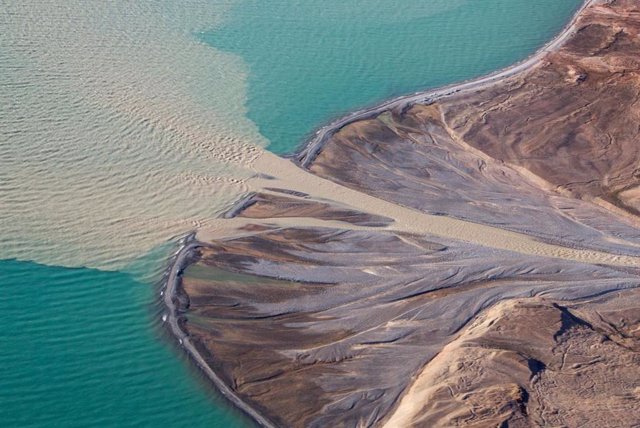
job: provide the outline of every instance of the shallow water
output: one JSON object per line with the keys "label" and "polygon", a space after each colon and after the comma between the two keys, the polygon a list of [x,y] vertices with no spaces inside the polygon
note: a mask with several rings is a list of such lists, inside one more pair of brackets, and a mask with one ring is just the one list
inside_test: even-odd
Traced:
{"label": "shallow water", "polygon": [[72,0],[62,2],[46,1],[4,2],[0,10],[0,185],[0,252],[3,256],[61,265],[117,268],[177,234],[193,229],[233,202],[246,189],[241,180],[252,173],[246,169],[257,147],[267,145],[245,114],[246,67],[240,58],[205,46],[192,35],[193,30],[218,26],[227,8],[224,3],[201,0],[178,1]]}
{"label": "shallow water", "polygon": [[35,2],[3,2],[0,11],[0,255],[0,360],[0,416],[3,426],[242,426],[247,422],[220,402],[176,349],[163,343],[154,287],[174,243],[171,238],[206,223],[248,189],[243,180],[252,174],[251,164],[263,146],[280,153],[293,150],[315,127],[347,110],[376,102],[389,96],[476,76],[526,57],[558,31],[577,6],[579,0],[406,0],[401,8],[381,0],[326,1],[274,0],[266,7],[256,0],[160,0],[154,1],[44,0]]}

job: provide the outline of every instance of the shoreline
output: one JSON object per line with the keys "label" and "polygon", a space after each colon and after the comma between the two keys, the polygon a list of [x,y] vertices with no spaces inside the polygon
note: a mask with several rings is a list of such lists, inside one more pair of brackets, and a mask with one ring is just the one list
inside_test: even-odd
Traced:
{"label": "shoreline", "polygon": [[179,344],[191,359],[229,403],[244,413],[259,425],[265,428],[276,428],[276,425],[268,420],[252,407],[241,399],[232,389],[227,386],[209,366],[190,340],[189,335],[182,330],[180,323],[179,285],[181,278],[182,271],[186,266],[190,257],[196,249],[204,245],[195,239],[195,233],[192,232],[183,238],[179,249],[176,253],[169,267],[164,287],[162,289],[162,302],[167,310],[165,324],[173,336],[177,339]]}
{"label": "shoreline", "polygon": [[562,47],[568,38],[575,34],[577,22],[585,9],[595,4],[608,1],[609,0],[584,0],[582,4],[573,15],[571,19],[555,37],[528,57],[522,60],[504,68],[479,77],[431,89],[397,97],[384,101],[379,104],[352,112],[333,121],[322,127],[315,132],[310,140],[304,143],[291,156],[285,156],[294,160],[296,164],[306,170],[322,149],[327,140],[345,126],[358,121],[368,119],[390,109],[404,109],[415,104],[429,104],[449,96],[478,90],[499,83],[503,80],[527,71],[538,65],[544,56]]}
{"label": "shoreline", "polygon": [[[514,64],[486,75],[465,81],[394,98],[373,106],[353,112],[341,117],[318,129],[308,141],[304,143],[293,154],[281,157],[290,159],[301,169],[306,170],[322,150],[327,140],[344,127],[354,122],[367,119],[392,109],[404,109],[415,104],[429,104],[446,97],[467,92],[471,92],[498,84],[506,79],[535,68],[546,55],[561,48],[568,39],[575,34],[578,21],[584,10],[591,6],[608,0],[585,0],[562,30],[554,38],[528,57]],[[260,426],[269,428],[277,426],[237,395],[209,366],[180,325],[181,318],[179,297],[182,270],[187,266],[190,257],[196,249],[207,245],[197,240],[195,231],[188,234],[182,241],[179,248],[168,267],[168,273],[162,289],[162,300],[167,312],[166,324],[183,349],[229,403],[244,413]],[[230,209],[221,215],[221,218],[232,218],[245,208],[251,197],[251,193],[242,197],[232,205]]]}

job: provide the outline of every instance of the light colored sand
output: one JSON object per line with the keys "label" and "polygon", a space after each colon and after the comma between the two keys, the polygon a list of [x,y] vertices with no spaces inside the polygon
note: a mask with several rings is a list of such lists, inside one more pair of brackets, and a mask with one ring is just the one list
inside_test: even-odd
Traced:
{"label": "light colored sand", "polygon": [[[408,427],[413,425],[414,419],[420,415],[424,405],[432,395],[441,385],[439,384],[434,384],[434,379],[441,378],[443,374],[451,370],[451,355],[459,351],[459,349],[464,343],[461,339],[450,343],[421,371],[400,401],[396,409],[391,413],[391,417],[381,426],[385,428]],[[465,329],[465,332],[477,329],[486,330],[489,323],[493,320],[497,319],[508,307],[513,305],[513,301],[506,301],[495,306],[485,313],[481,318]]]}
{"label": "light colored sand", "polygon": [[[640,290],[636,288],[567,304],[566,308],[577,318],[565,321],[557,305],[563,303],[537,297],[502,301],[482,313],[468,325],[420,371],[382,427],[388,428],[418,426],[440,427],[459,426],[495,426],[512,415],[513,426],[523,426],[522,411],[509,405],[519,402],[526,406],[527,426],[637,426],[637,386],[638,373],[633,362],[633,337],[629,333],[635,327],[632,320],[638,313],[637,300]],[[544,368],[540,371],[528,365],[532,362]]]}
{"label": "light colored sand", "polygon": [[629,206],[635,209],[640,210],[640,186],[637,186],[630,189],[626,190],[622,192],[618,195],[619,199]]}
{"label": "light colored sand", "polygon": [[[640,266],[640,258],[610,254],[602,252],[562,247],[537,241],[526,235],[448,217],[431,215],[368,195],[345,187],[307,172],[289,161],[268,152],[263,152],[252,165],[256,172],[274,177],[276,179],[255,178],[248,181],[248,186],[254,190],[261,190],[265,187],[277,187],[306,193],[317,199],[323,199],[341,204],[363,212],[387,216],[395,221],[385,229],[406,233],[438,236],[460,240],[492,248],[517,252],[523,254],[550,257],[587,263],[623,266]],[[210,222],[198,232],[198,239],[205,241],[213,239],[232,236],[233,231],[242,225],[264,223],[264,221],[238,218],[231,220],[222,220]],[[268,220],[269,223],[279,226],[317,227],[321,226],[363,230],[368,229],[341,222],[327,222],[322,220],[290,218],[286,219]]]}

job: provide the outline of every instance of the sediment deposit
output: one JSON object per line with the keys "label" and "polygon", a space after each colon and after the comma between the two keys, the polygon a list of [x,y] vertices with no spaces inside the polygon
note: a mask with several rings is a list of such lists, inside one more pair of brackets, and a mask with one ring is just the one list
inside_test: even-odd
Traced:
{"label": "sediment deposit", "polygon": [[640,426],[640,235],[638,193],[640,174],[640,8],[634,0],[589,1],[555,47],[536,55],[537,62],[494,82],[449,89],[448,97],[411,97],[322,132],[294,163],[262,154],[252,185],[256,190],[209,229],[198,231],[199,242],[188,246],[190,265],[169,278],[177,287],[170,318],[197,359],[241,408],[260,416],[261,424],[302,427],[339,426]]}

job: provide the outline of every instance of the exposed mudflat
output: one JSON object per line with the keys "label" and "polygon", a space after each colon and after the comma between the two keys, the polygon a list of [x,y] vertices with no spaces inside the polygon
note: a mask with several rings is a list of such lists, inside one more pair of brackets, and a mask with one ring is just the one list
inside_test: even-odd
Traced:
{"label": "exposed mudflat", "polygon": [[589,2],[557,48],[544,53],[537,64],[494,83],[421,104],[412,99],[325,133],[322,142],[296,163],[263,153],[255,162],[256,176],[249,184],[256,190],[226,216],[198,233],[190,264],[183,272],[178,295],[180,325],[209,369],[249,408],[277,426],[594,426],[640,426],[640,221],[638,208],[640,177],[640,8],[635,1]]}

